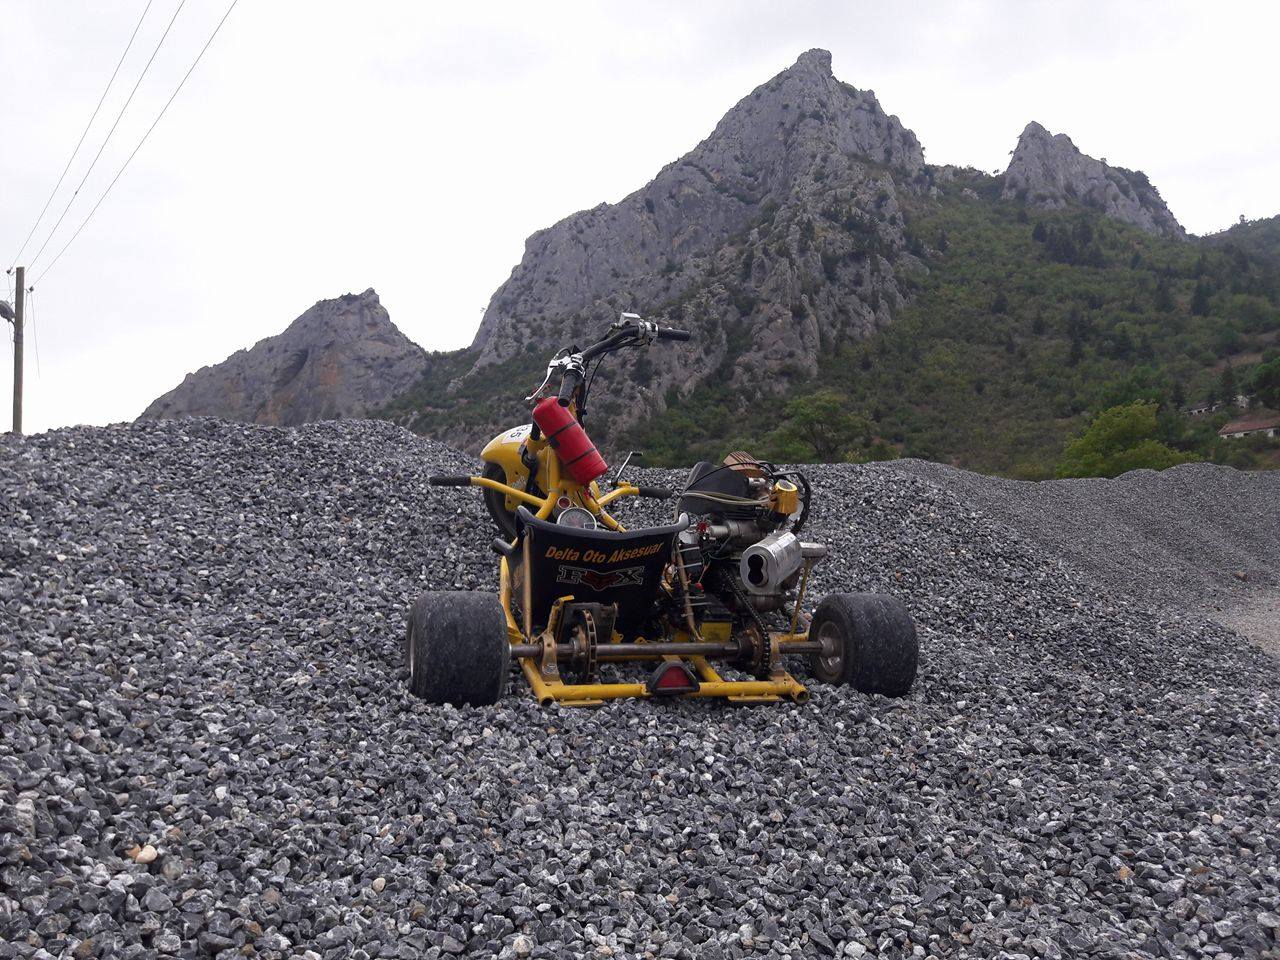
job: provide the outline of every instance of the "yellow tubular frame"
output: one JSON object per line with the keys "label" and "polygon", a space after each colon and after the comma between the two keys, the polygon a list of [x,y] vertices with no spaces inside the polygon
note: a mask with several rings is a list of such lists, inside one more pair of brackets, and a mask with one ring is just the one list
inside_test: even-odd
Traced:
{"label": "yellow tubular frame", "polygon": [[[562,474],[559,461],[552,450],[543,444],[531,444],[545,464],[548,493],[543,497],[538,497],[499,481],[484,477],[470,476],[470,485],[495,490],[530,507],[539,519],[549,518],[561,496],[591,511],[609,529],[622,532],[624,526],[604,510],[605,506],[622,497],[638,495],[639,489],[631,484],[621,484],[603,496],[594,482],[585,486]],[[721,697],[737,703],[774,702],[784,698],[803,703],[809,696],[805,687],[778,665],[769,679],[737,681],[723,679],[704,657],[696,656],[684,659],[698,674],[698,690],[675,696],[708,698]],[[643,683],[565,683],[557,677],[546,677],[541,673],[536,657],[520,657],[522,671],[539,702],[545,706],[558,702],[567,706],[597,706],[610,699],[633,697],[654,697]],[[506,557],[499,562],[499,598],[506,619],[509,643],[514,644],[536,643],[541,638],[526,635],[512,612],[512,592],[511,569]],[[783,651],[788,644],[807,641],[808,632],[796,633],[794,624],[789,633],[770,635]],[[616,633],[600,642],[621,642],[622,636]],[[676,640],[690,639],[684,631],[676,631]],[[797,607],[803,599],[803,586]]]}

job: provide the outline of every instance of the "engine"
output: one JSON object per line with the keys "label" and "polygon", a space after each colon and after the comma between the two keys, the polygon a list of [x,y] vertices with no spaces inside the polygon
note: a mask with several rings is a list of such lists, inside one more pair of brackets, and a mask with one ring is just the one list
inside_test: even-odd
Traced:
{"label": "engine", "polygon": [[780,610],[795,599],[803,572],[826,555],[826,545],[804,541],[800,536],[808,512],[809,490],[806,479],[796,471],[783,471],[743,453],[731,453],[719,467],[702,461],[691,470],[679,507],[698,521],[680,535],[678,558],[689,586],[691,605],[703,615],[713,615],[718,608],[742,613],[746,607],[758,614]]}

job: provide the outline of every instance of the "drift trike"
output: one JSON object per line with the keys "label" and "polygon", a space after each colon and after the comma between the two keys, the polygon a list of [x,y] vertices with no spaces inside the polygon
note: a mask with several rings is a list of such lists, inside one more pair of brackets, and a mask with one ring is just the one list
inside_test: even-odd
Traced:
{"label": "drift trike", "polygon": [[[808,699],[806,688],[786,669],[787,657],[804,657],[813,680],[894,696],[907,694],[915,677],[918,654],[916,629],[903,604],[892,596],[835,592],[806,614],[804,604],[811,570],[827,553],[826,546],[802,538],[813,494],[804,474],[733,452],[720,465],[698,462],[680,491],[623,482],[620,471],[608,490],[600,485],[609,468],[583,427],[594,371],[606,355],[663,341],[688,341],[691,334],[624,313],[603,339],[583,349],[564,348],[550,361],[544,381],[528,398],[532,422],[497,435],[483,450],[480,476],[430,477],[432,486],[479,486],[499,534],[491,544],[498,557],[498,592],[426,592],[412,606],[406,631],[405,660],[413,693],[435,703],[491,705],[504,694],[514,658],[540,703],[588,706],[619,697],[720,697],[739,704]],[[623,497],[677,498],[675,517],[665,525],[627,530],[607,509]],[[558,393],[548,396],[548,387],[559,377]]]}

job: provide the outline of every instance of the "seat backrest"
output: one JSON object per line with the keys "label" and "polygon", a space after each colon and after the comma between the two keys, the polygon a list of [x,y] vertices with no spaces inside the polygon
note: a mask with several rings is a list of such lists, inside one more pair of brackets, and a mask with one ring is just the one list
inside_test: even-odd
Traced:
{"label": "seat backrest", "polygon": [[751,516],[755,511],[755,506],[747,507],[726,505],[724,502],[701,496],[700,493],[721,494],[737,498],[751,498],[751,488],[744,474],[723,465],[715,466],[706,461],[698,461],[691,470],[686,480],[685,491],[679,502],[680,511],[696,516],[715,514],[730,516],[744,515]]}
{"label": "seat backrest", "polygon": [[616,626],[624,634],[637,627],[652,612],[664,568],[671,559],[674,538],[689,525],[688,517],[682,515],[676,523],[661,527],[623,531],[583,530],[538,519],[522,506],[517,511],[517,525],[521,540],[518,556],[528,559],[523,575],[529,577],[530,609],[535,630],[545,626],[553,601],[570,594],[579,602],[617,603],[618,614]]}

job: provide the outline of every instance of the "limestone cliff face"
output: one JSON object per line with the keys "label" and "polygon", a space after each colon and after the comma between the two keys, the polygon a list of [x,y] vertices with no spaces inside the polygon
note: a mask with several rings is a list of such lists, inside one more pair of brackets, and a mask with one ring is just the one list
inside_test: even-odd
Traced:
{"label": "limestone cliff face", "polygon": [[927,181],[921,147],[914,134],[882,109],[872,92],[856,90],[834,77],[828,52],[813,49],[734,106],[704,141],[621,202],[577,213],[529,237],[523,259],[492,298],[475,339],[472,376],[481,376],[487,366],[518,356],[532,344],[538,352],[593,339],[620,310],[633,310],[693,329],[697,346],[655,354],[634,376],[624,367],[603,375],[630,379],[628,402],[607,413],[617,427],[661,411],[668,389],[686,390],[713,374],[756,383],[764,394],[783,392],[792,378],[813,374],[824,339],[864,335],[887,321],[890,309],[904,299],[895,272],[907,256],[898,195]]}
{"label": "limestone cliff face", "polygon": [[318,420],[364,417],[415,383],[425,367],[425,354],[392,323],[373,289],[316,303],[280,334],[260,341],[248,350],[240,350],[222,362],[189,374],[178,387],[154,401],[139,419],[167,419],[202,416],[277,425],[293,425]]}
{"label": "limestone cliff face", "polygon": [[1081,152],[1066,134],[1053,135],[1034,120],[1024,129],[1004,177],[1003,198],[1023,200],[1032,207],[1043,209],[1060,209],[1072,203],[1078,203],[1098,210],[1110,218],[1136,226],[1150,233],[1181,238],[1186,233],[1166,206],[1158,191],[1141,172],[1110,166]]}
{"label": "limestone cliff face", "polygon": [[[394,327],[373,291],[318,303],[281,334],[192,375],[146,410],[146,418],[206,415],[277,424],[377,414],[455,444],[474,448],[522,415],[520,398],[539,382],[542,363],[556,348],[595,341],[622,310],[692,330],[694,342],[619,354],[602,367],[592,401],[592,432],[599,442],[657,415],[705,384],[751,405],[773,401],[814,376],[823,358],[844,342],[866,338],[885,325],[908,297],[907,275],[926,271],[924,259],[947,254],[928,248],[932,231],[907,232],[907,212],[925,222],[956,170],[926,166],[917,137],[883,109],[874,95],[836,79],[828,52],[812,49],[730,109],[707,138],[625,199],[574,214],[529,237],[522,260],[493,295],[470,349],[428,357]],[[1001,184],[983,177],[982,197],[968,186],[962,193],[975,202],[1019,201],[1040,209],[1086,208],[1165,237],[1185,234],[1144,174],[1116,168],[1081,153],[1069,139],[1032,122],[1023,133]]]}

